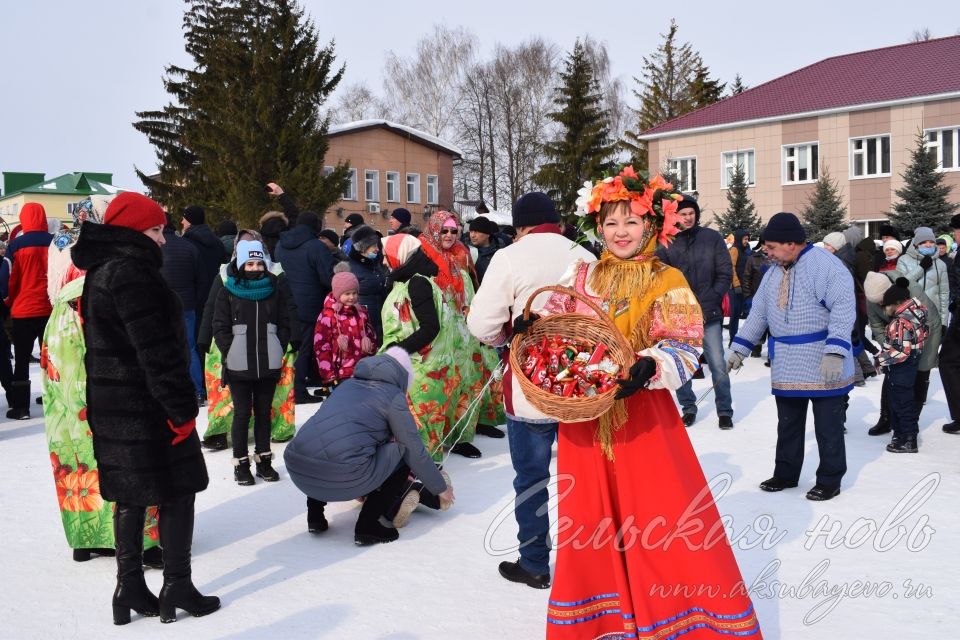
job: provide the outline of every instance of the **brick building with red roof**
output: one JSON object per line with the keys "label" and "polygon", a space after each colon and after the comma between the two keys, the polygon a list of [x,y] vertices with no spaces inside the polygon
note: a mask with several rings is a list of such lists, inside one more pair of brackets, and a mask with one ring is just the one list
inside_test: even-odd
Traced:
{"label": "brick building with red roof", "polygon": [[750,184],[750,196],[764,220],[778,211],[799,212],[806,204],[823,167],[839,183],[851,221],[865,226],[868,233],[874,232],[891,207],[917,133],[922,131],[949,184],[955,187],[950,199],[960,202],[960,35],[828,58],[645,131],[639,137],[648,142],[650,168],[667,166],[681,175],[684,190],[697,193],[706,218],[727,207],[726,187],[737,163],[744,167]]}

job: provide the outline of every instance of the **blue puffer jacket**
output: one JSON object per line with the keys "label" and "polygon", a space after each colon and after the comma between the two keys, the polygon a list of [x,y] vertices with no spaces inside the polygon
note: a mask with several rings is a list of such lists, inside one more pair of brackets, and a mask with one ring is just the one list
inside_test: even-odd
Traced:
{"label": "blue puffer jacket", "polygon": [[686,279],[689,286],[696,296],[702,310],[705,324],[723,320],[722,306],[723,298],[731,287],[733,269],[730,256],[723,237],[715,230],[699,226],[699,214],[695,226],[677,234],[669,247],[658,246],[657,255],[661,261],[680,270]]}
{"label": "blue puffer jacket", "polygon": [[305,225],[299,225],[281,234],[275,250],[275,260],[281,263],[297,307],[298,319],[307,326],[313,326],[323,307],[323,302],[331,290],[331,282],[335,261],[330,251],[317,237],[313,229]]}
{"label": "blue puffer jacket", "polygon": [[347,501],[366,495],[379,487],[403,461],[433,494],[439,494],[446,489],[445,481],[424,447],[408,405],[406,395],[408,373],[396,360],[386,355],[365,357],[358,363],[353,376],[340,384],[320,408],[299,430],[284,452],[286,468],[294,484],[306,495],[321,501]]}

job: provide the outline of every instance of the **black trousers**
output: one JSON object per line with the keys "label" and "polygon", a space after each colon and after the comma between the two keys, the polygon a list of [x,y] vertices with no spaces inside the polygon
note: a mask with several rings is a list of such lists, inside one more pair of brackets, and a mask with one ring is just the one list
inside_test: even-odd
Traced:
{"label": "black trousers", "polygon": [[20,381],[29,380],[29,368],[34,342],[42,340],[45,329],[49,316],[26,318],[12,318],[12,332],[15,361],[13,380]]}
{"label": "black trousers", "polygon": [[362,532],[364,528],[376,524],[379,518],[387,513],[389,509],[393,506],[403,493],[410,485],[408,478],[410,469],[406,464],[401,462],[395,471],[375,490],[367,495],[360,512],[355,529],[357,533]]}
{"label": "black trousers", "polygon": [[312,377],[316,367],[313,346],[314,335],[316,319],[312,322],[299,321],[304,328],[301,338],[301,345],[294,361],[294,388],[296,398],[303,398],[307,392],[307,379]]}
{"label": "black trousers", "polygon": [[785,481],[799,482],[804,456],[805,428],[808,403],[812,403],[815,433],[818,446],[820,462],[817,471],[817,483],[829,487],[839,487],[843,476],[847,470],[843,429],[844,425],[844,396],[812,398],[794,398],[777,396],[778,428],[774,476]]}
{"label": "black trousers", "polygon": [[266,453],[270,451],[270,440],[271,426],[270,422],[271,405],[278,381],[275,379],[247,380],[237,380],[229,379],[229,387],[234,406],[234,412],[231,432],[234,458],[243,458],[248,456],[248,436],[251,411],[254,417],[254,429],[255,453]]}
{"label": "black trousers", "polygon": [[939,354],[939,373],[946,398],[950,415],[951,421],[960,420],[960,336],[956,326],[952,323],[949,330],[944,334],[941,348]]}

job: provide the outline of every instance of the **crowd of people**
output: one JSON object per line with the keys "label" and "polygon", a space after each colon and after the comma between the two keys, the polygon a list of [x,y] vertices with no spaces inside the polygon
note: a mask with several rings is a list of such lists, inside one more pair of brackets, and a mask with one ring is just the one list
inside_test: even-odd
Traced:
{"label": "crowd of people", "polygon": [[[318,535],[330,527],[324,510],[328,502],[362,500],[353,535],[357,545],[393,542],[418,506],[445,511],[455,501],[446,456],[482,457],[476,437],[508,438],[514,477],[520,558],[498,566],[505,580],[551,590],[547,630],[551,639],[660,630],[760,636],[759,624],[728,542],[650,550],[591,544],[560,544],[552,577],[547,503],[553,445],[558,443],[558,474],[581,478],[560,503],[560,515],[584,524],[578,531],[615,538],[623,519],[675,521],[707,484],[686,430],[696,423],[698,402],[692,383],[708,369],[720,430],[734,428],[734,401],[729,374],[750,357],[766,357],[779,415],[773,475],[759,486],[770,493],[798,486],[802,466],[807,405],[812,405],[820,465],[808,500],[831,500],[839,494],[846,467],[845,439],[849,395],[882,372],[881,414],[869,435],[891,434],[888,452],[917,453],[919,413],[926,400],[930,373],[938,364],[952,419],[943,431],[960,434],[960,337],[953,312],[960,293],[951,250],[960,238],[960,215],[951,220],[952,237],[921,226],[904,243],[894,227],[881,227],[879,245],[854,227],[827,235],[820,248],[809,243],[798,217],[785,211],[772,216],[755,244],[744,229],[727,239],[701,223],[698,203],[657,177],[648,181],[628,167],[581,193],[579,230],[565,229],[552,199],[539,191],[524,195],[513,205],[510,229],[478,215],[466,224],[452,211],[436,211],[419,230],[406,209],[394,209],[386,237],[351,213],[340,236],[273,182],[266,186],[280,207],[261,216],[259,229],[243,229],[227,220],[210,229],[202,206],[187,206],[177,222],[155,202],[134,192],[78,202],[71,226],[48,220],[41,204],[27,204],[0,267],[0,290],[11,325],[14,366],[0,358],[9,419],[30,418],[30,364],[35,341],[40,343],[46,433],[64,530],[77,562],[95,555],[116,555],[117,581],[112,603],[115,624],[129,623],[132,611],[174,622],[177,609],[204,616],[220,607],[217,597],[200,595],[190,579],[194,496],[209,484],[203,451],[231,450],[234,481],[242,486],[279,481],[271,446],[282,442],[285,472],[306,498],[307,530]],[[548,314],[592,313],[584,298],[606,312],[637,358],[619,378],[614,408],[590,423],[566,427],[527,399],[509,362],[508,344]],[[645,597],[650,583],[667,577],[676,583],[721,585],[726,596]],[[165,584],[157,597],[143,580],[143,565],[163,568]],[[293,407],[316,404],[317,410],[297,430]],[[720,519],[713,504],[702,515],[704,537]],[[206,407],[206,433],[197,434],[195,418]],[[577,293],[565,293],[533,293],[555,284]],[[582,232],[597,242],[575,242]]]}

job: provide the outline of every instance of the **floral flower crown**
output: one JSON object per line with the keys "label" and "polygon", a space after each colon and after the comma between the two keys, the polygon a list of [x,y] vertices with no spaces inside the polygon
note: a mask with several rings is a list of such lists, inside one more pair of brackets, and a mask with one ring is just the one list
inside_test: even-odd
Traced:
{"label": "floral flower crown", "polygon": [[587,235],[595,239],[599,237],[598,223],[600,210],[603,203],[623,201],[629,202],[630,210],[633,215],[653,217],[655,226],[659,229],[658,242],[667,247],[679,230],[676,225],[679,219],[677,211],[682,195],[673,191],[673,185],[669,183],[660,174],[649,179],[647,171],[636,172],[631,165],[623,165],[618,174],[606,176],[595,182],[586,181],[578,193],[576,215],[581,218],[580,227]]}

